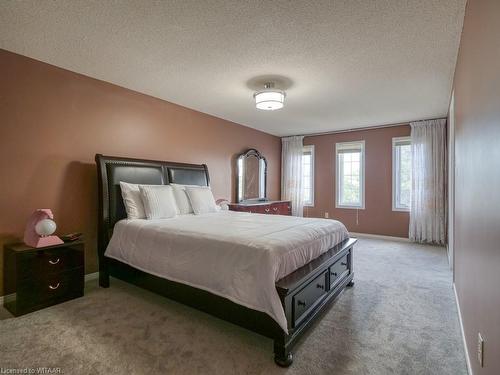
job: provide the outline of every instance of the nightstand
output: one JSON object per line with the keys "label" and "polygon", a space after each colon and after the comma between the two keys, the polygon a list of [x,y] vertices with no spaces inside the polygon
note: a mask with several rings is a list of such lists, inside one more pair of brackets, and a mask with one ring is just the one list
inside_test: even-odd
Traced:
{"label": "nightstand", "polygon": [[14,315],[18,316],[72,299],[83,296],[84,286],[84,241],[75,241],[58,245],[41,248],[32,248],[22,243],[5,245],[4,250],[4,307]]}

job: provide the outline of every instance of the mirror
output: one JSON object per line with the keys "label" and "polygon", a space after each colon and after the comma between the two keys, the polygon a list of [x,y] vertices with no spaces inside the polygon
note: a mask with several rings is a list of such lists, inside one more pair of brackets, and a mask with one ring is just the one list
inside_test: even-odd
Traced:
{"label": "mirror", "polygon": [[266,159],[255,149],[250,149],[238,156],[237,161],[237,202],[266,201],[266,189],[267,163]]}

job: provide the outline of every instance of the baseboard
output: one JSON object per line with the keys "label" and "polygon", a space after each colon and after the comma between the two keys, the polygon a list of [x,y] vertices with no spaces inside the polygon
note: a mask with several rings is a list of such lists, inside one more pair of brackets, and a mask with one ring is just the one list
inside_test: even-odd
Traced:
{"label": "baseboard", "polygon": [[365,233],[349,232],[349,234],[353,237],[369,238],[390,240],[402,242],[410,242],[409,238],[398,237],[382,235],[373,234]]}
{"label": "baseboard", "polygon": [[93,280],[98,279],[99,275],[99,272],[93,272],[95,273],[86,274],[85,277],[85,282],[87,282]]}
{"label": "baseboard", "polygon": [[467,368],[469,375],[473,375],[470,359],[467,346],[463,324],[459,302],[458,295],[456,290],[455,283],[453,283],[453,287],[457,308],[459,321],[463,343],[465,351],[466,360]]}

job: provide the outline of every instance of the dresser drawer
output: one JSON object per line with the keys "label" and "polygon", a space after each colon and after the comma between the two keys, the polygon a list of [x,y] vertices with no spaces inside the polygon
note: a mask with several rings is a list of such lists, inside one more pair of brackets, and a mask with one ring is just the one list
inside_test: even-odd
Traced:
{"label": "dresser drawer", "polygon": [[71,248],[56,248],[54,249],[42,249],[35,252],[26,253],[19,256],[17,260],[18,264],[18,279],[21,280],[28,278],[40,278],[44,275],[58,273],[70,270],[79,267],[83,267],[84,263],[84,255],[83,251],[78,251]]}
{"label": "dresser drawer", "polygon": [[295,327],[306,317],[308,312],[314,308],[322,299],[327,293],[326,289],[327,285],[327,279],[328,271],[325,271],[314,279],[306,286],[303,289],[293,296],[293,323]]}
{"label": "dresser drawer", "polygon": [[84,268],[80,267],[69,271],[62,272],[58,274],[48,274],[38,279],[27,279],[18,285],[17,293],[18,309],[28,309],[31,307],[37,307],[43,305],[48,306],[79,295],[83,295],[84,281]]}
{"label": "dresser drawer", "polygon": [[270,209],[272,209],[270,213],[280,215],[291,215],[291,206],[290,202],[282,202],[278,203],[275,203],[271,205]]}
{"label": "dresser drawer", "polygon": [[268,205],[257,205],[253,207],[251,207],[249,212],[255,213],[266,214],[270,213],[271,209],[271,206],[267,204]]}
{"label": "dresser drawer", "polygon": [[348,258],[349,254],[346,254],[338,260],[329,268],[330,276],[330,289],[334,288],[336,284],[340,281],[345,274],[349,272]]}
{"label": "dresser drawer", "polygon": [[267,203],[253,204],[236,204],[238,203],[229,204],[229,210],[236,211],[240,211],[252,213],[269,214],[287,215],[291,215],[291,201],[279,201],[275,202],[271,201]]}

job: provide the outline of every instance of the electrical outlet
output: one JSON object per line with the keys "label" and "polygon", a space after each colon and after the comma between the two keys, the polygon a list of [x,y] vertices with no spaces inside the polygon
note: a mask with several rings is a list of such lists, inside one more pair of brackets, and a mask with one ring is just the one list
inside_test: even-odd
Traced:
{"label": "electrical outlet", "polygon": [[329,217],[329,212],[325,212],[324,217],[328,219]]}
{"label": "electrical outlet", "polygon": [[484,355],[484,340],[481,334],[482,333],[478,333],[477,352],[477,358],[480,366],[483,367]]}

